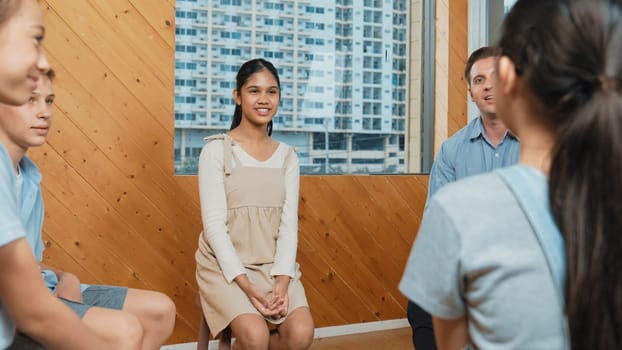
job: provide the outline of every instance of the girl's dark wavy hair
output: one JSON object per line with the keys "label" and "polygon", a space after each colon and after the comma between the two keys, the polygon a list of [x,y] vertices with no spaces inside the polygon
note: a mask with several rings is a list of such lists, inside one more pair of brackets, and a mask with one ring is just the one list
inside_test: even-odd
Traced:
{"label": "girl's dark wavy hair", "polygon": [[567,262],[565,285],[565,310],[569,325],[571,346],[573,350],[592,349],[622,349],[622,182],[619,178],[622,172],[622,2],[618,0],[519,0],[506,17],[499,45],[502,56],[507,56],[515,63],[517,74],[521,76],[530,90],[548,113],[546,123],[555,129],[556,139],[553,151],[549,184],[549,198],[553,216],[564,237]]}
{"label": "girl's dark wavy hair", "polygon": [[[257,58],[245,62],[240,68],[236,76],[236,89],[239,95],[242,87],[251,76],[256,73],[263,70],[268,70],[273,75],[277,82],[280,95],[280,81],[278,73],[276,69],[272,63],[264,59]],[[238,105],[236,105],[230,129],[231,131],[238,126],[242,119],[242,108]],[[272,133],[273,124],[272,120],[267,125],[267,132],[270,137]]]}

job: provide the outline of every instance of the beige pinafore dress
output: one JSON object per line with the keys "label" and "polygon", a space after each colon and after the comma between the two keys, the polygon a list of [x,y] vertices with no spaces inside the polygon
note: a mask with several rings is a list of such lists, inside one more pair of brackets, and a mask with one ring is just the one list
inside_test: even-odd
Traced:
{"label": "beige pinafore dress", "polygon": [[[270,274],[275,255],[282,209],[285,201],[285,179],[286,165],[294,149],[290,148],[281,168],[253,167],[243,166],[234,154],[232,147],[232,139],[226,135],[214,135],[208,140],[223,140],[224,152],[224,183],[228,209],[227,222],[228,233],[239,257],[244,265],[248,278],[267,294],[271,293],[275,280]],[[261,315],[235,281],[228,283],[208,242],[201,233],[196,254],[197,267],[196,275],[200,293],[201,306],[212,336],[217,336],[236,317],[243,314],[252,314]],[[303,286],[300,281],[300,271],[297,263],[295,277],[290,282],[288,292],[289,312],[303,306],[308,306]],[[281,324],[286,316],[279,319],[265,319],[270,323]]]}

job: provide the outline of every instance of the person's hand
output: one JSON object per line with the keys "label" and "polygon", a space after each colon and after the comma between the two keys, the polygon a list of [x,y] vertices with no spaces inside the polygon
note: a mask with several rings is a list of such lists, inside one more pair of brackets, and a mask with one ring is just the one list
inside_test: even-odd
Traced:
{"label": "person's hand", "polygon": [[82,302],[82,295],[81,291],[80,282],[78,278],[74,274],[67,272],[61,272],[57,274],[58,278],[58,282],[55,291],[55,295],[60,298],[61,297],[68,300],[76,302]]}
{"label": "person's hand", "polygon": [[251,282],[250,293],[247,293],[251,302],[260,313],[265,317],[275,318],[279,318],[279,316],[283,301],[281,300],[275,300],[275,298],[270,299],[259,290],[256,285]]}
{"label": "person's hand", "polygon": [[[245,293],[255,308],[265,317],[278,317],[279,309],[272,306],[271,301],[256,285],[249,280],[246,274],[243,274],[236,277],[235,280],[236,282]],[[279,304],[273,304],[276,305],[281,305]]]}
{"label": "person's hand", "polygon": [[273,287],[271,300],[269,306],[271,310],[277,311],[277,317],[275,318],[286,316],[288,312],[288,290],[290,279],[290,277],[285,275],[276,276],[276,281]]}

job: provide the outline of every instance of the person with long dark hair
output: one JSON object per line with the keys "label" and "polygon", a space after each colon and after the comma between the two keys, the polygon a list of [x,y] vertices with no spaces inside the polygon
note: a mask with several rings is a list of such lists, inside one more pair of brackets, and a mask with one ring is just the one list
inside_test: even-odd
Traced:
{"label": "person with long dark hair", "polygon": [[[496,112],[521,141],[519,165],[449,185],[434,196],[426,212],[400,287],[404,294],[432,313],[438,346],[442,349],[459,349],[469,344],[477,348],[546,349],[622,349],[622,258],[622,183],[617,179],[622,169],[622,2],[612,0],[519,0],[505,19],[499,46],[501,51],[496,70],[495,90]],[[421,261],[432,262],[433,268],[422,266]]]}
{"label": "person with long dark hair", "polygon": [[254,349],[308,349],[312,342],[314,327],[296,261],[299,182],[299,161],[293,147],[271,139],[272,121],[277,111],[281,93],[278,72],[270,62],[262,59],[253,59],[243,64],[239,69],[236,88],[232,91],[236,106],[230,132],[208,137],[199,159],[199,188],[204,229],[199,238],[199,247],[196,253],[197,269],[196,274],[204,317],[213,336],[217,336],[229,327],[236,340],[232,347],[237,350]]}

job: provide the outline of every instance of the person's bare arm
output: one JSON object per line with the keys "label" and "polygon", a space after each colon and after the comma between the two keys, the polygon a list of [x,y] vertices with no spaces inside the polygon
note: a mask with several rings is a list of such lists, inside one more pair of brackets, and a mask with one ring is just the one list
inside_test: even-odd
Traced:
{"label": "person's bare arm", "polygon": [[433,327],[438,350],[463,350],[469,343],[469,339],[467,321],[465,317],[463,317],[456,319],[444,319],[436,317],[433,317]]}
{"label": "person's bare arm", "polygon": [[110,344],[97,335],[80,320],[76,314],[50,293],[43,282],[38,265],[26,240],[22,238],[0,247],[0,265],[2,269],[0,276],[0,298],[10,317],[19,329],[50,349],[76,350],[85,349],[111,349]]}

